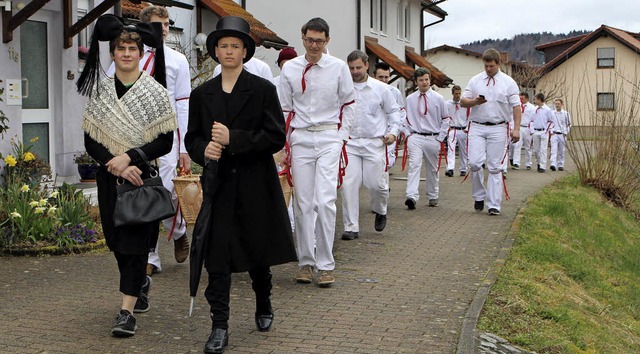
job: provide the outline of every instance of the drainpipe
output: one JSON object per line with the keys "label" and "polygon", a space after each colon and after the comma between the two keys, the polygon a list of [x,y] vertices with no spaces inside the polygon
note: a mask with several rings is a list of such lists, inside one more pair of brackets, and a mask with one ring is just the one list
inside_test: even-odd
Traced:
{"label": "drainpipe", "polygon": [[361,2],[363,0],[357,0],[356,3],[356,48],[361,51],[361,23],[362,19],[361,12],[361,7],[362,9]]}
{"label": "drainpipe", "polygon": [[444,21],[446,17],[442,17],[440,20],[424,25],[424,17],[423,15],[425,11],[434,6],[447,0],[441,0],[439,1],[433,2],[426,4],[422,1],[421,16],[421,24],[420,45],[421,49],[419,53],[422,56],[426,50],[425,43],[425,32],[426,28]]}

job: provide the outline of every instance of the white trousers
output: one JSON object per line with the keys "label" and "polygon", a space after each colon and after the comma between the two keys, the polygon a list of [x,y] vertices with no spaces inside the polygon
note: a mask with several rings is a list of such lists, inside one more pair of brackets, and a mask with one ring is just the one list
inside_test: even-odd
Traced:
{"label": "white trousers", "polygon": [[532,162],[532,151],[531,147],[532,143],[532,138],[531,133],[528,127],[520,127],[520,139],[517,143],[513,144],[514,151],[513,152],[513,163],[516,164],[521,165],[521,154],[523,147],[525,152],[525,166],[531,166]]}
{"label": "white trousers", "polygon": [[[494,208],[500,210],[501,206],[503,190],[503,178],[501,172],[508,142],[508,132],[507,125],[503,124],[494,126],[488,126],[472,123],[468,133],[469,167],[471,171],[472,183],[472,196],[475,202],[484,200],[488,209]],[[485,163],[489,173],[486,189],[484,183],[484,172],[482,166]]]}
{"label": "white trousers", "polygon": [[334,239],[336,219],[336,205],[339,161],[343,143],[336,130],[331,130],[312,132],[302,129],[296,129],[291,133],[290,140],[294,194],[293,203],[298,257],[300,266],[310,265],[320,270],[332,270],[336,267],[332,251]]}
{"label": "white trousers", "polygon": [[[176,131],[174,135],[172,150],[167,154],[159,158],[159,172],[164,186],[172,195],[172,199],[174,206],[178,209],[178,200],[173,181],[177,174],[176,170],[179,157],[179,144]],[[176,220],[172,238],[176,240],[182,237],[186,234],[186,224],[179,210],[178,212],[178,215]],[[149,252],[148,263],[152,264],[160,270],[162,269],[158,249],[162,237],[159,237],[154,250]],[[163,226],[167,232],[170,232],[173,224],[173,216],[162,221]]]}
{"label": "white trousers", "polygon": [[409,165],[406,190],[406,198],[410,198],[417,202],[419,199],[419,189],[420,173],[423,160],[426,162],[426,195],[428,199],[438,199],[439,193],[438,161],[440,156],[441,143],[436,140],[436,136],[424,136],[413,133],[406,140]]}
{"label": "white trousers", "polygon": [[565,155],[566,137],[562,134],[558,134],[552,133],[551,137],[550,160],[550,165],[558,167],[564,167]]}
{"label": "white trousers", "polygon": [[467,155],[467,134],[464,130],[450,129],[448,136],[447,164],[447,170],[455,170],[456,145],[458,148],[460,163],[460,171],[467,171],[468,158]]}
{"label": "white trousers", "polygon": [[536,158],[538,164],[541,169],[546,169],[547,163],[547,154],[549,138],[549,134],[545,131],[534,131],[533,138],[533,144],[534,154]]}
{"label": "white trousers", "polygon": [[346,147],[349,161],[343,183],[340,189],[340,193],[342,200],[343,224],[345,231],[359,232],[359,192],[362,185],[369,191],[370,196],[371,210],[382,215],[387,215],[387,204],[389,195],[389,191],[387,175],[385,171],[386,160],[385,153],[385,145],[379,137],[373,139],[350,139],[347,143]]}

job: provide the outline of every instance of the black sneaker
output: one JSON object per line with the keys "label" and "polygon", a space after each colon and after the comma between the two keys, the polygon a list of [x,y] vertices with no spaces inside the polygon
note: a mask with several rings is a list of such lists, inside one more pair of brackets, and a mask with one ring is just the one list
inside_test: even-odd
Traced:
{"label": "black sneaker", "polygon": [[341,239],[344,240],[353,240],[359,237],[359,233],[357,232],[350,231],[346,231],[342,234]]}
{"label": "black sneaker", "polygon": [[438,199],[430,199],[428,203],[428,206],[431,207],[437,207],[439,203]]}
{"label": "black sneaker", "polygon": [[141,289],[140,293],[134,307],[134,313],[144,313],[150,310],[149,300],[149,296],[148,296],[152,280],[152,277],[146,276],[145,282]]}
{"label": "black sneaker", "polygon": [[500,211],[498,209],[494,208],[490,208],[488,211],[488,214],[491,215],[500,215]]}
{"label": "black sneaker", "polygon": [[462,177],[467,175],[467,172],[465,171],[460,171],[460,176]]}
{"label": "black sneaker", "polygon": [[484,208],[484,200],[480,200],[482,201],[475,201],[474,204],[474,209],[477,211],[482,211]]}
{"label": "black sneaker", "polygon": [[374,226],[375,230],[379,232],[383,231],[386,226],[387,216],[376,213]]}
{"label": "black sneaker", "polygon": [[550,166],[551,171],[556,171],[556,166],[552,166],[554,165]]}
{"label": "black sneaker", "polygon": [[558,167],[558,171],[564,171],[564,168],[562,167]]}
{"label": "black sneaker", "polygon": [[454,173],[454,171],[452,170],[447,170],[445,173],[446,176],[449,177],[453,177]]}
{"label": "black sneaker", "polygon": [[520,168],[519,164],[513,164],[512,167],[513,170],[519,170]]}
{"label": "black sneaker", "polygon": [[137,328],[136,320],[132,314],[128,311],[124,309],[121,309],[116,319],[116,323],[111,332],[112,336],[117,337],[130,337],[134,335]]}
{"label": "black sneaker", "polygon": [[415,200],[411,199],[412,198],[407,198],[405,202],[405,204],[408,208],[410,210],[414,210],[415,208]]}
{"label": "black sneaker", "polygon": [[531,166],[529,165],[530,166],[526,166],[527,171],[528,170],[531,170]]}

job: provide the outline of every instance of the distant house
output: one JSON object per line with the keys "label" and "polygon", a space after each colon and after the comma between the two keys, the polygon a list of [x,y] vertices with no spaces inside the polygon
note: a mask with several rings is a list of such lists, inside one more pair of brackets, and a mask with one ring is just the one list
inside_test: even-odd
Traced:
{"label": "distant house", "polygon": [[538,92],[560,91],[559,96],[564,99],[569,111],[573,114],[575,126],[589,127],[599,125],[595,117],[613,113],[627,112],[632,103],[633,92],[638,93],[638,85],[640,85],[640,34],[630,32],[604,25],[589,34],[537,46],[536,49],[543,51],[548,60],[541,70],[541,76],[536,86]]}
{"label": "distant house", "polygon": [[[471,78],[483,70],[482,53],[478,53],[473,51],[447,45],[442,45],[437,47],[428,49],[425,53],[425,57],[453,80],[452,85],[459,85],[464,90]],[[447,99],[452,99],[450,87],[446,89],[437,89],[437,91]]]}

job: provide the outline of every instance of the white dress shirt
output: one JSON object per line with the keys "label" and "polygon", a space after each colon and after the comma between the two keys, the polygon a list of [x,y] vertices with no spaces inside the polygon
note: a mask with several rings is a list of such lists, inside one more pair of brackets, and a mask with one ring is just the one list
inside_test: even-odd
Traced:
{"label": "white dress shirt", "polygon": [[525,104],[520,106],[525,108],[522,112],[521,121],[520,125],[522,126],[520,127],[530,127],[530,123],[532,122],[532,118],[534,111],[535,113],[536,106],[529,102]]}
{"label": "white dress shirt", "polygon": [[[291,122],[291,127],[298,129],[322,125],[343,123],[339,133],[342,140],[348,140],[349,134],[354,115],[355,90],[348,66],[344,61],[329,55],[323,54],[320,60],[308,69],[304,75],[305,89],[303,93],[302,79],[305,69],[309,63],[303,55],[287,61],[282,68],[278,93],[283,112],[294,112],[295,116]],[[343,110],[342,121],[340,123],[340,115]]]}
{"label": "white dress shirt", "polygon": [[[253,57],[243,64],[244,69],[250,73],[268,80],[275,84],[273,75],[270,68],[268,64],[261,60]],[[217,65],[214,69],[213,73],[212,78],[218,76],[221,72],[221,65]]]}
{"label": "white dress shirt", "polygon": [[552,132],[557,133],[555,132],[566,134],[568,134],[570,125],[571,125],[571,120],[570,116],[568,112],[564,110],[558,111],[553,109],[552,118],[553,123],[552,128]]}
{"label": "white dress shirt", "polygon": [[361,84],[355,84],[356,99],[355,108],[355,116],[354,123],[350,131],[350,138],[380,138],[390,133],[397,137],[401,128],[402,122],[400,114],[400,109],[387,85],[373,78],[368,77],[367,81]]}
{"label": "white dress shirt", "polygon": [[443,96],[430,88],[425,94],[427,104],[426,108],[427,114],[424,114],[425,108],[423,94],[418,90],[407,97],[406,102],[406,119],[404,127],[404,131],[407,136],[413,133],[438,133],[437,140],[442,142],[446,138],[449,126],[450,118],[446,108]]}
{"label": "white dress shirt", "polygon": [[546,132],[547,130],[553,122],[552,112],[550,108],[544,104],[540,107],[536,107],[533,113],[532,118],[532,128],[538,131],[544,130]]}
{"label": "white dress shirt", "polygon": [[446,105],[448,114],[451,118],[451,127],[464,128],[467,126],[470,109],[462,107],[459,102],[456,102],[452,100],[447,100]]}
{"label": "white dress shirt", "polygon": [[462,98],[474,99],[480,95],[484,96],[487,102],[473,107],[470,113],[470,120],[481,123],[493,123],[508,122],[512,120],[513,111],[513,107],[520,106],[519,93],[518,85],[512,78],[500,71],[490,78],[484,70],[470,80],[462,95]]}

